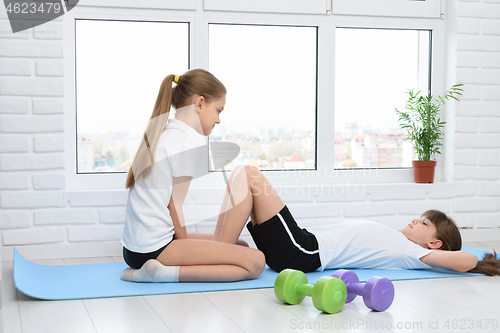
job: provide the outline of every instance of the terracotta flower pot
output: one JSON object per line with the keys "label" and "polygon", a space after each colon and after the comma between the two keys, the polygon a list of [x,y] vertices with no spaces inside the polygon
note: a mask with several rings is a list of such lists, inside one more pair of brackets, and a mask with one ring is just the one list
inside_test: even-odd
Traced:
{"label": "terracotta flower pot", "polygon": [[434,180],[435,168],[437,162],[435,160],[433,161],[415,161],[416,160],[412,161],[412,163],[413,168],[414,172],[414,177],[415,183],[433,183]]}

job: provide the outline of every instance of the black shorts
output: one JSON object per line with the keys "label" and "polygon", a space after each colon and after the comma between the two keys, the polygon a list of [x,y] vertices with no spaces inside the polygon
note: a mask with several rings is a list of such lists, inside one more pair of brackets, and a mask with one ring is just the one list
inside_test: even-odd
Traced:
{"label": "black shorts", "polygon": [[126,263],[132,268],[136,269],[140,269],[144,264],[144,263],[150,259],[156,259],[171,242],[171,240],[169,243],[157,250],[152,252],[146,253],[140,253],[131,251],[123,247],[123,256]]}
{"label": "black shorts", "polygon": [[252,225],[251,221],[247,223],[247,227],[258,249],[264,253],[266,260],[266,264],[272,269],[278,272],[284,269],[289,268],[303,271],[304,272],[312,272],[318,269],[321,265],[319,254],[319,246],[316,237],[305,229],[299,227],[286,206],[279,213],[267,221],[257,225]]}

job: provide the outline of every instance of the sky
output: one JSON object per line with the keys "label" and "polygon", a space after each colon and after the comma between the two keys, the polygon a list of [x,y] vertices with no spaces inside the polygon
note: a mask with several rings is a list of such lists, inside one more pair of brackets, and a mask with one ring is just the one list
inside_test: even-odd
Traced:
{"label": "sky", "polygon": [[239,128],[265,126],[284,127],[295,130],[315,131],[316,87],[316,27],[288,27],[232,25],[212,24],[209,28],[209,70],[225,84],[228,90],[225,114],[221,114],[222,121],[226,120],[228,124],[237,124]]}
{"label": "sky", "polygon": [[[419,35],[423,36],[418,31],[406,30],[350,29],[336,29],[336,67],[335,106],[337,129],[344,123],[362,119],[373,126],[381,126],[385,123],[397,123],[397,117],[394,109],[403,110],[407,96],[407,89],[423,89],[428,77],[428,72],[425,72],[425,77],[419,80]],[[423,53],[428,55],[428,46]],[[421,65],[429,66],[427,62]]]}
{"label": "sky", "polygon": [[184,23],[131,22],[109,21],[77,20],[76,27],[76,39],[77,115],[78,133],[105,132],[114,130],[127,129],[143,132],[151,115],[161,83],[167,74],[184,73],[188,68],[188,24]]}

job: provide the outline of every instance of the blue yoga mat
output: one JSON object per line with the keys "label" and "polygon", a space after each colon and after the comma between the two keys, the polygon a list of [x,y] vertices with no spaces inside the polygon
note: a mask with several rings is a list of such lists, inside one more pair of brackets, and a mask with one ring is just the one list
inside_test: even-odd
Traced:
{"label": "blue yoga mat", "polygon": [[[122,270],[128,267],[125,263],[110,263],[75,265],[52,266],[35,264],[22,257],[16,249],[14,249],[14,279],[17,290],[31,297],[46,300],[62,300],[113,297],[196,292],[263,288],[274,287],[274,282],[278,273],[267,267],[257,279],[245,281],[233,282],[205,283],[138,283],[122,281],[120,277]],[[429,270],[352,269],[359,277],[361,282],[366,282],[371,276],[379,276],[395,280],[441,278],[479,275],[480,274],[462,273],[440,268],[434,268]],[[321,272],[307,273],[308,281],[313,284],[322,276],[331,276],[336,270],[326,270]],[[468,248],[462,248],[481,258],[486,251]]]}

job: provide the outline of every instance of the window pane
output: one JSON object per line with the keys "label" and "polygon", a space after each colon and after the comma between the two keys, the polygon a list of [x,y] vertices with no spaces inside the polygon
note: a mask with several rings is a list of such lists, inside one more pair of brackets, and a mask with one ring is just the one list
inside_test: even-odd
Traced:
{"label": "window pane", "polygon": [[218,141],[237,143],[241,150],[237,158],[227,166],[226,171],[239,164],[248,164],[269,170],[302,169],[316,169],[316,104],[317,28],[310,27],[266,26],[209,24],[209,70],[224,83],[228,91],[225,110],[220,114],[221,123],[216,126],[210,138],[211,142]]}
{"label": "window pane", "polygon": [[169,74],[181,74],[189,68],[188,58],[189,24],[183,23],[81,20],[76,20],[76,69],[77,135],[78,146],[77,153],[77,173],[112,172],[127,172],[141,139],[154,106],[160,85],[165,76]]}
{"label": "window pane", "polygon": [[404,140],[406,133],[399,128],[395,108],[404,109],[408,89],[421,90],[425,96],[429,90],[430,66],[430,31],[374,29],[336,28],[335,53],[335,167],[340,168],[378,168],[411,167],[412,147],[410,142]]}

